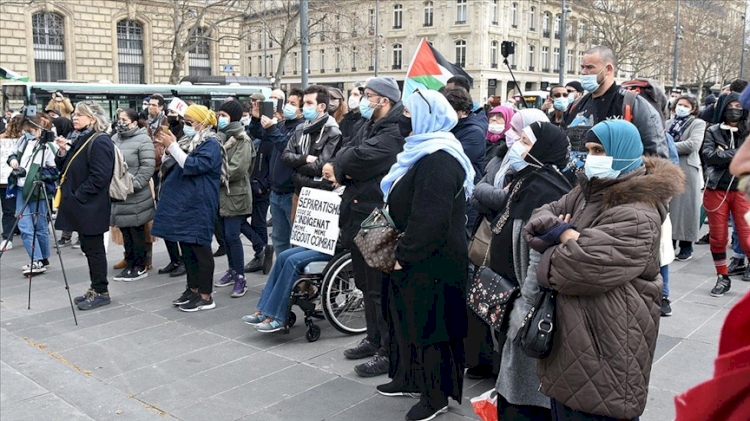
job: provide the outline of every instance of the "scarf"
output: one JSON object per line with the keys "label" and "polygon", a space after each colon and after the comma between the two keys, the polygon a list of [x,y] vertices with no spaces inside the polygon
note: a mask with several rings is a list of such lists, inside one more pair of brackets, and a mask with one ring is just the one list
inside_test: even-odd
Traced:
{"label": "scarf", "polygon": [[500,134],[493,134],[488,131],[486,135],[486,140],[493,144],[496,143],[505,137],[505,133],[511,128],[511,120],[515,112],[512,108],[505,106],[497,106],[491,110],[488,116],[492,116],[494,114],[501,114],[503,117],[505,122],[504,129]]}
{"label": "scarf", "polygon": [[329,118],[329,114],[325,113],[312,121],[305,121],[303,128],[303,134],[299,145],[301,154],[309,154],[312,143],[311,135],[317,132],[319,133],[316,142],[319,142],[323,134],[323,129]]}
{"label": "scarf", "polygon": [[685,128],[687,128],[694,118],[695,117],[690,115],[685,117],[675,117],[668,130],[668,132],[673,138],[675,143],[681,141],[681,136]]}
{"label": "scarf", "polygon": [[[189,154],[193,151],[206,140],[210,138],[215,138],[216,134],[208,127],[198,132],[192,137],[185,136],[178,140],[177,142],[179,146],[185,153]],[[166,153],[163,158],[160,170],[160,177],[163,180],[176,163],[176,162],[172,156]],[[222,166],[221,183],[227,186],[228,190],[228,179],[226,169],[226,161],[223,146],[222,149]]]}
{"label": "scarf", "polygon": [[164,117],[165,116],[163,111],[160,111],[155,117],[151,117],[150,114],[148,118],[148,123],[152,133],[156,133],[156,132],[161,124],[161,122]]}

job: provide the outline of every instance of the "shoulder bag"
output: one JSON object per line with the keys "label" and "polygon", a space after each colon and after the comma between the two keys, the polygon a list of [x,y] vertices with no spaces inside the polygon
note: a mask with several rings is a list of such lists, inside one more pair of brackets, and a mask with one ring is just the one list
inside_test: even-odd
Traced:
{"label": "shoulder bag", "polygon": [[389,214],[387,204],[385,207],[374,209],[368,218],[361,223],[361,227],[354,239],[356,245],[362,254],[368,266],[389,274],[393,271],[396,261],[395,252],[398,240],[404,235],[396,228],[395,224]]}
{"label": "shoulder bag", "polygon": [[[485,263],[484,257],[489,247],[492,235],[491,228],[491,223],[482,215],[481,220],[476,232],[472,238],[470,243],[468,252],[470,261],[477,266],[481,266],[484,261]],[[489,265],[491,261],[489,255],[486,259],[486,265]]]}
{"label": "shoulder bag", "polygon": [[548,356],[551,350],[553,338],[556,327],[555,319],[556,299],[557,292],[551,289],[541,288],[541,292],[536,302],[524,318],[522,325],[517,334],[515,341],[526,355],[532,358],[542,359]]}

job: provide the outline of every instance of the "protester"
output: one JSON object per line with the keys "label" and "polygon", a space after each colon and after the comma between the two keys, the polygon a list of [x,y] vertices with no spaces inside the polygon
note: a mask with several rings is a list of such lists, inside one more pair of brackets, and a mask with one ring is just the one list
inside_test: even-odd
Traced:
{"label": "protester", "polygon": [[333,87],[328,87],[329,95],[329,102],[328,113],[333,117],[337,124],[340,124],[343,120],[345,116],[349,111],[346,99],[340,89]]}
{"label": "protester", "polygon": [[550,398],[554,420],[634,420],[642,414],[647,402],[648,386],[658,333],[662,282],[660,278],[660,228],[666,217],[669,200],[683,190],[684,177],[678,167],[663,158],[642,157],[644,149],[637,127],[623,120],[609,120],[597,124],[586,136],[587,157],[583,173],[579,173],[579,185],[562,198],[535,211],[524,230],[524,237],[532,248],[543,253],[537,269],[537,282],[542,286],[556,291],[556,327],[551,353],[538,362],[537,373],[541,381],[540,391]]}
{"label": "protester", "polygon": [[364,301],[367,335],[355,347],[344,350],[344,355],[350,359],[373,358],[353,368],[359,376],[370,377],[389,373],[390,336],[382,304],[382,272],[367,265],[364,256],[353,241],[363,221],[377,208],[382,206],[383,196],[380,190],[380,182],[396,161],[396,156],[403,149],[404,139],[411,130],[410,122],[403,114],[403,106],[400,100],[401,94],[395,79],[387,77],[376,77],[368,80],[360,106],[362,114],[367,121],[347,146],[341,149],[331,163],[326,164],[323,169],[324,177],[335,184],[346,186],[342,196],[340,222],[341,231],[340,238],[343,246],[351,251],[355,285],[364,293]]}
{"label": "protester", "polygon": [[0,250],[9,250],[13,248],[12,235],[11,231],[15,223],[15,214],[16,200],[11,197],[7,197],[7,191],[8,177],[12,170],[8,162],[10,155],[15,152],[18,140],[23,135],[22,128],[23,117],[19,115],[9,120],[6,131],[0,134],[0,202],[2,206],[2,241],[0,241]]}
{"label": "protester", "polygon": [[563,126],[565,114],[570,104],[568,97],[570,95],[566,87],[560,85],[556,85],[552,87],[549,95],[542,108],[543,111],[552,110],[552,119],[549,121],[559,127]]}
{"label": "protester", "polygon": [[489,162],[497,156],[504,156],[509,147],[505,144],[505,136],[507,132],[511,127],[510,122],[515,110],[505,106],[498,106],[488,110],[488,128],[485,137],[486,142],[485,147],[485,160],[482,166],[482,175],[486,174],[486,169]]}
{"label": "protester", "polygon": [[570,81],[565,86],[568,93],[568,100],[569,104],[572,104],[583,96],[585,92],[580,82],[578,81]]}
{"label": "protester", "polygon": [[110,304],[107,275],[107,263],[104,242],[104,233],[109,230],[111,207],[109,189],[114,169],[114,144],[106,132],[109,126],[104,110],[98,103],[91,101],[84,101],[76,104],[72,120],[75,131],[67,138],[57,137],[56,142],[59,148],[55,161],[61,176],[60,188],[62,197],[55,224],[55,229],[78,232],[81,248],[87,259],[91,284],[89,289],[81,296],[75,297],[74,301],[80,310],[88,310]]}
{"label": "protester", "polygon": [[145,128],[139,125],[137,113],[134,109],[127,109],[119,114],[116,126],[116,134],[111,138],[115,145],[119,148],[133,178],[133,191],[124,201],[112,203],[112,226],[118,227],[122,233],[125,252],[125,267],[122,273],[112,278],[117,281],[134,281],[142,279],[148,276],[147,270],[146,225],[154,219],[155,207],[150,181],[153,175],[155,162],[153,144]]}
{"label": "protester", "polygon": [[437,92],[416,90],[405,100],[404,115],[411,118],[412,132],[392,169],[382,180],[381,188],[389,205],[389,212],[397,228],[404,235],[397,241],[395,269],[388,282],[388,309],[394,335],[391,350],[391,382],[377,387],[378,392],[387,396],[398,396],[416,392],[421,394],[420,401],[406,413],[406,420],[423,420],[447,412],[449,396],[460,402],[462,397],[464,361],[463,354],[463,339],[466,334],[466,303],[465,294],[468,259],[465,226],[465,201],[472,193],[474,176],[472,165],[455,136],[449,131],[458,123],[458,117],[444,96]]}
{"label": "protester", "polygon": [[365,85],[357,82],[352,90],[348,99],[347,105],[349,110],[347,114],[345,114],[342,120],[339,124],[342,135],[342,146],[349,146],[353,136],[358,132],[360,127],[367,121],[360,113],[360,106],[361,98],[363,97]]}
{"label": "protester", "polygon": [[74,130],[70,118],[62,116],[62,113],[58,109],[52,108],[47,107],[45,110],[46,115],[48,116],[54,126],[54,130],[58,136],[68,137],[66,136]]}
{"label": "protester", "polygon": [[164,160],[164,171],[163,190],[154,220],[153,235],[180,243],[183,261],[186,267],[188,288],[172,303],[184,311],[191,312],[216,308],[216,304],[211,295],[214,261],[211,252],[211,239],[219,206],[219,191],[222,175],[222,156],[221,147],[213,130],[217,123],[215,114],[204,106],[192,104],[185,113],[184,126],[185,137],[178,141],[170,132],[161,131],[156,138],[168,152]]}
{"label": "protester", "polygon": [[[45,108],[45,112],[50,113],[48,112],[53,111],[56,115],[64,118],[69,120],[74,109],[74,108],[69,98],[65,97],[62,92],[58,90],[54,92],[50,100]],[[66,136],[62,132],[57,134],[61,136]]]}

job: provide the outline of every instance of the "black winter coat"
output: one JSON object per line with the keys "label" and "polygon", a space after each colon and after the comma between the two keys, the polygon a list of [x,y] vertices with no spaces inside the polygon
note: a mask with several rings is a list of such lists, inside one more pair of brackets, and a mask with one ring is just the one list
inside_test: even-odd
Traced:
{"label": "black winter coat", "polygon": [[64,157],[56,156],[55,162],[62,175],[70,160],[71,162],[62,185],[62,199],[55,225],[56,229],[64,231],[75,231],[83,235],[98,235],[107,232],[110,224],[111,206],[109,190],[114,168],[114,145],[107,133],[102,133],[94,139],[78,154],[74,160],[72,158],[90,136],[95,136],[93,132],[87,136],[79,138]]}
{"label": "black winter coat", "polygon": [[486,141],[485,139],[488,127],[488,122],[487,117],[474,113],[470,113],[467,118],[459,119],[457,124],[451,131],[462,145],[465,153],[471,162],[475,172],[474,184],[478,183],[482,176],[484,167],[486,152]]}
{"label": "black winter coat", "polygon": [[[736,191],[739,180],[731,175],[729,171],[729,166],[737,150],[745,142],[745,134],[738,132],[731,133],[729,130],[721,129],[726,126],[720,124],[716,124],[708,129],[705,135],[701,153],[703,160],[706,165],[706,188],[711,189],[725,190],[728,188]],[[732,136],[734,137],[734,147],[731,147]]]}
{"label": "black winter coat", "polygon": [[288,194],[294,192],[294,186],[292,181],[293,169],[282,162],[282,155],[290,139],[298,126],[304,122],[304,119],[286,120],[270,127],[267,130],[262,127],[259,119],[253,118],[249,126],[247,131],[252,139],[259,139],[270,142],[273,147],[270,154],[268,165],[268,175],[270,184],[269,189],[278,194]]}
{"label": "black winter coat", "polygon": [[405,234],[398,242],[396,257],[403,270],[393,272],[390,277],[398,311],[398,320],[393,321],[397,329],[402,330],[409,343],[420,347],[465,337],[467,330],[467,311],[465,298],[468,258],[465,228],[465,194],[462,188],[466,173],[457,160],[444,151],[438,151],[424,157],[413,166],[393,188],[389,196],[389,212],[395,224]]}
{"label": "black winter coat", "polygon": [[[326,190],[333,190],[332,183],[322,178],[322,166],[331,160],[338,150],[341,142],[341,133],[336,122],[331,116],[326,116],[327,120],[321,128],[309,133],[310,141],[307,149],[302,148],[303,138],[306,125],[298,125],[288,143],[282,155],[282,160],[285,165],[294,169],[293,180],[295,193],[299,194],[303,187],[307,187]],[[316,157],[316,161],[307,164],[306,159],[308,155]]]}
{"label": "black winter coat", "polygon": [[342,196],[340,220],[341,233],[340,237],[344,247],[349,248],[354,237],[359,230],[362,221],[368,217],[373,210],[383,205],[383,194],[380,188],[380,182],[396,161],[396,157],[403,149],[404,139],[399,130],[398,120],[403,112],[403,106],[400,102],[395,104],[387,115],[376,121],[367,121],[354,136],[350,145],[341,149],[335,157],[333,164],[336,180],[346,187]]}
{"label": "black winter coat", "polygon": [[339,125],[342,135],[342,146],[350,146],[354,140],[354,136],[358,133],[361,128],[368,120],[361,116],[360,111],[349,111],[343,118]]}
{"label": "black winter coat", "polygon": [[271,160],[274,153],[274,143],[269,139],[261,139],[256,152],[256,159],[251,179],[251,185],[253,194],[255,198],[266,198],[270,195],[271,185],[270,170]]}

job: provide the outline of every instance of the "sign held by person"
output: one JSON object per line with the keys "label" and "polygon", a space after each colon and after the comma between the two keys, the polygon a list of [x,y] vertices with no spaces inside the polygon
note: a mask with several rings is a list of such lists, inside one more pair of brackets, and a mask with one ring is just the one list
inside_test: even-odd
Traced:
{"label": "sign held by person", "polygon": [[305,187],[300,192],[291,234],[291,244],[303,247],[333,256],[336,250],[336,245],[339,234],[339,217],[341,197],[333,192]]}

